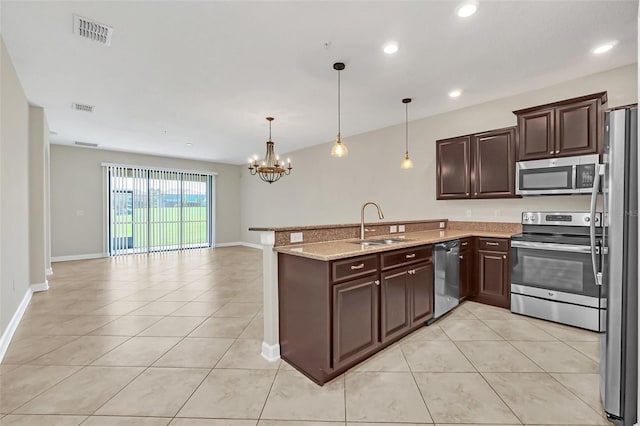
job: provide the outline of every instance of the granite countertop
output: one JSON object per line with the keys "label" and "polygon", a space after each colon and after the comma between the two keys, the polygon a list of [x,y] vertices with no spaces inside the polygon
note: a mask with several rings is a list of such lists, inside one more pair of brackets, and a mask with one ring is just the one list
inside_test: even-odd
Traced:
{"label": "granite countertop", "polygon": [[474,236],[500,238],[510,238],[514,233],[469,230],[434,230],[432,231],[425,231],[377,236],[369,239],[374,240],[388,238],[399,239],[403,238],[407,241],[386,245],[363,246],[353,243],[359,239],[351,239],[275,247],[274,250],[280,253],[294,255],[323,261],[327,261],[411,247]]}

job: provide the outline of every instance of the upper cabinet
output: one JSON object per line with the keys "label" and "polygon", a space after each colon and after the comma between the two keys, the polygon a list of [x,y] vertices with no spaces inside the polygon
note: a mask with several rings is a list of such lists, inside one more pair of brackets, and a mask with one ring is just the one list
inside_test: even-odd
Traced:
{"label": "upper cabinet", "polygon": [[437,171],[437,199],[494,198],[507,198],[515,196],[516,129],[513,127],[481,133],[436,141]]}
{"label": "upper cabinet", "polygon": [[471,173],[472,177],[473,197],[478,198],[499,198],[515,196],[515,169],[516,147],[516,129],[512,127],[474,135],[472,139],[472,151],[474,160]]}
{"label": "upper cabinet", "polygon": [[518,118],[519,140],[518,161],[590,154],[597,154],[601,152],[603,139],[603,119],[607,101],[607,92],[602,92],[594,94],[530,108],[514,111]]}
{"label": "upper cabinet", "polygon": [[436,153],[437,161],[437,199],[446,199],[469,198],[471,191],[471,136],[464,136],[437,141]]}

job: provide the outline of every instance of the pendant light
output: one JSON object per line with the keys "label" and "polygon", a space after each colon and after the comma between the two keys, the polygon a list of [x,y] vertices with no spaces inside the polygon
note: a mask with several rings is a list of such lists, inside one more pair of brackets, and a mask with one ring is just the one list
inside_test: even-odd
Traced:
{"label": "pendant light", "polygon": [[414,162],[409,158],[408,143],[408,104],[413,100],[410,98],[406,98],[401,100],[405,105],[405,156],[401,164],[401,169],[410,169],[414,167]]}
{"label": "pendant light", "polygon": [[274,153],[274,143],[271,139],[271,124],[274,119],[273,117],[266,117],[269,123],[269,138],[266,143],[267,145],[265,158],[259,164],[257,157],[249,159],[249,170],[251,175],[258,175],[263,181],[271,184],[285,175],[289,175],[292,169],[290,158],[287,160],[288,164],[287,167],[280,163],[279,156]]}
{"label": "pendant light", "polygon": [[333,64],[334,70],[338,71],[338,84],[337,88],[338,100],[338,132],[335,144],[332,148],[331,153],[332,157],[343,157],[348,155],[348,150],[346,146],[342,141],[341,136],[341,119],[340,86],[340,72],[345,69],[345,63],[338,62]]}

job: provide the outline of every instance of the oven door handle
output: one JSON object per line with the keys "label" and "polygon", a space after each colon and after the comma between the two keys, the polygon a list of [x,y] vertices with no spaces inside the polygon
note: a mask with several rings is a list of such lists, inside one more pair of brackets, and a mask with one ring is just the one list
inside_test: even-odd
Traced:
{"label": "oven door handle", "polygon": [[521,241],[511,241],[511,247],[516,248],[522,248],[543,250],[556,251],[579,253],[591,253],[593,258],[594,254],[595,255],[599,254],[599,250],[596,246],[595,254],[592,250],[591,246],[575,245],[564,244],[548,243],[544,243]]}

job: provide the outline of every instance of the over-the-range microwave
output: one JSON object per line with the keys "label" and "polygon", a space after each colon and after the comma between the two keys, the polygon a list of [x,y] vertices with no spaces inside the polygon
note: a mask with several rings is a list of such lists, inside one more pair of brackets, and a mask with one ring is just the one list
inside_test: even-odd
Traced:
{"label": "over-the-range microwave", "polygon": [[583,155],[585,156],[564,157],[540,160],[522,161],[516,163],[516,194],[523,195],[549,195],[570,194],[591,193],[599,160],[599,155]]}

